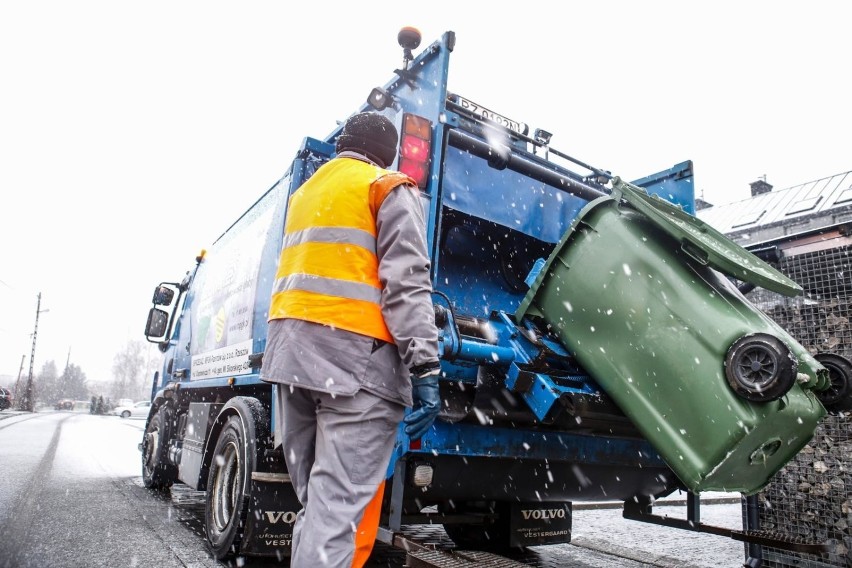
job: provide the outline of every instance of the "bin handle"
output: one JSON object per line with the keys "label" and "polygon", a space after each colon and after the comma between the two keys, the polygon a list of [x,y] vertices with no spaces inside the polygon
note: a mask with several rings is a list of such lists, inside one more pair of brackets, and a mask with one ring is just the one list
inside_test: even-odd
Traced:
{"label": "bin handle", "polygon": [[696,261],[705,266],[709,264],[709,256],[706,250],[705,250],[689,240],[684,239],[681,243],[681,248],[685,253]]}

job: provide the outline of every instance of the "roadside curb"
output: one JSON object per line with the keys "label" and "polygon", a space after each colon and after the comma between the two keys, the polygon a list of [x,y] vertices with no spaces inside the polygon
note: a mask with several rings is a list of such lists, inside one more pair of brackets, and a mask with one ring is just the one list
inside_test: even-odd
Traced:
{"label": "roadside curb", "polygon": [[36,412],[25,411],[9,410],[0,411],[0,420],[16,416],[25,415],[35,414]]}

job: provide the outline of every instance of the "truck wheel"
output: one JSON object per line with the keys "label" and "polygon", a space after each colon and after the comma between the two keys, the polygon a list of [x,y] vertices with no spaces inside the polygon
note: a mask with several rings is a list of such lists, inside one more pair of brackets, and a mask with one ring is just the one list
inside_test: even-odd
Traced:
{"label": "truck wheel", "polygon": [[234,415],[227,419],[217,442],[210,466],[207,485],[205,521],[207,536],[211,551],[216,559],[223,559],[231,552],[238,554],[248,508],[249,477],[255,468],[254,433],[247,433],[239,416]]}
{"label": "truck wheel", "polygon": [[813,357],[829,371],[830,385],[827,389],[815,393],[822,404],[830,411],[842,411],[852,409],[852,363],[847,359],[838,355],[827,353],[820,353]]}
{"label": "truck wheel", "polygon": [[169,463],[167,454],[168,442],[171,437],[173,410],[165,406],[160,408],[158,412],[151,417],[145,431],[141,447],[142,453],[142,471],[143,483],[146,488],[156,490],[163,490],[171,487],[177,476],[177,467]]}
{"label": "truck wheel", "polygon": [[785,395],[794,384],[798,368],[798,362],[784,343],[776,337],[761,333],[743,336],[733,343],[727,353],[725,360],[725,372],[729,385],[739,396],[753,402],[766,402],[775,400]]}

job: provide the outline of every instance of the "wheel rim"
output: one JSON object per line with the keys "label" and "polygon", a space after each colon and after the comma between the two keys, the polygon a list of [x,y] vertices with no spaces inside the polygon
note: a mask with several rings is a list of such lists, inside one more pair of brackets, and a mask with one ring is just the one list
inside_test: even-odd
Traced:
{"label": "wheel rim", "polygon": [[815,358],[819,363],[825,367],[828,372],[829,382],[828,386],[825,390],[817,392],[817,396],[824,405],[831,406],[841,403],[850,391],[850,376],[852,376],[852,368],[849,361],[841,356],[826,353],[816,354]]}
{"label": "wheel rim", "polygon": [[239,481],[242,467],[240,462],[238,449],[235,443],[231,442],[224,447],[221,455],[214,457],[216,470],[212,498],[212,509],[214,525],[217,532],[224,531],[237,511],[238,498],[240,494]]}
{"label": "wheel rim", "polygon": [[742,352],[735,364],[734,368],[738,381],[745,387],[756,392],[762,392],[778,376],[778,364],[777,355],[764,345],[755,345]]}
{"label": "wheel rim", "polygon": [[729,384],[736,394],[752,402],[768,402],[784,396],[794,384],[798,366],[798,361],[785,343],[776,337],[762,332],[741,337],[730,346],[725,361],[725,374]]}
{"label": "wheel rim", "polygon": [[145,465],[146,469],[149,474],[155,469],[159,445],[159,431],[155,426],[145,435]]}
{"label": "wheel rim", "polygon": [[845,379],[842,373],[838,367],[830,363],[823,363],[829,372],[829,376],[830,384],[829,388],[824,391],[824,398],[831,401],[835,401],[839,398],[840,394],[844,387],[845,383]]}

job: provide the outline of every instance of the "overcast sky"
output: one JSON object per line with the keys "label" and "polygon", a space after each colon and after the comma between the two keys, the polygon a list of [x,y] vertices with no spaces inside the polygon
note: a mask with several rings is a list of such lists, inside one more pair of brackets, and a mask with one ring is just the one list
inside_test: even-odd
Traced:
{"label": "overcast sky", "polygon": [[693,159],[697,188],[706,200],[720,205],[749,197],[749,183],[763,176],[778,189],[852,170],[850,94],[848,84],[850,10],[846,2],[635,2],[365,2],[73,1],[20,0],[0,3],[0,375],[17,376],[23,355],[27,374],[38,292],[43,294],[34,370],[52,359],[61,371],[68,357],[94,381],[109,380],[115,353],[141,335],[155,284],[180,279],[198,254],[285,172],[304,136],[322,138],[363,103],[372,87],[386,84],[403,59],[395,38],[400,27],[413,24],[423,32],[423,48],[450,29],[458,35],[449,70],[449,89],[508,117],[553,132],[552,147],[631,180]]}

